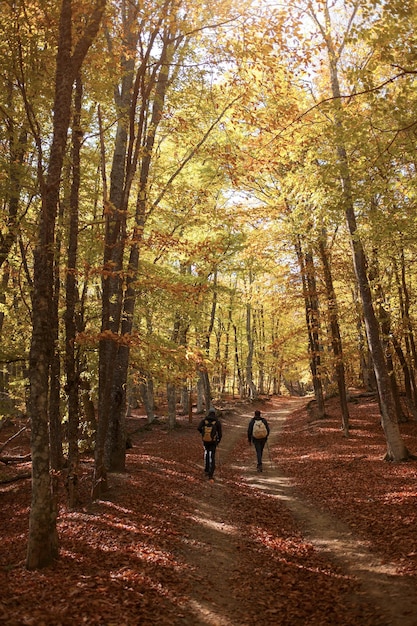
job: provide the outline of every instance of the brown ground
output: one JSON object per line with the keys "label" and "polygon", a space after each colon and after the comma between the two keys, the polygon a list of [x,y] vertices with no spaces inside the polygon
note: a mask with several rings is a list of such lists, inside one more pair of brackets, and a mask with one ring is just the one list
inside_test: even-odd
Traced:
{"label": "brown ground", "polygon": [[[352,432],[348,440],[342,436],[337,401],[328,401],[328,418],[318,421],[306,410],[307,399],[276,398],[255,406],[229,402],[222,410],[224,437],[219,450],[215,483],[208,483],[203,474],[201,442],[194,423],[180,417],[177,430],[169,433],[163,420],[149,429],[140,415],[128,420],[134,446],[128,452],[126,475],[111,475],[111,489],[106,500],[88,506],[92,464],[89,458],[83,460],[82,492],[86,504],[79,512],[66,511],[63,490],[59,524],[61,555],[55,566],[36,572],[27,572],[24,566],[31,482],[27,479],[0,485],[0,624],[7,626],[65,626],[69,625],[142,626],[277,626],[417,626],[417,463],[391,464],[382,461],[385,449],[376,403],[367,397],[350,404]],[[265,472],[257,474],[254,448],[247,445],[246,428],[255,408],[260,408],[271,424],[271,437],[264,456]],[[400,426],[408,448],[417,453],[417,423],[411,422]],[[27,450],[28,431],[11,442],[1,455],[21,454]],[[27,464],[0,466],[0,481],[28,470]],[[17,423],[0,431],[0,445],[20,428]]]}

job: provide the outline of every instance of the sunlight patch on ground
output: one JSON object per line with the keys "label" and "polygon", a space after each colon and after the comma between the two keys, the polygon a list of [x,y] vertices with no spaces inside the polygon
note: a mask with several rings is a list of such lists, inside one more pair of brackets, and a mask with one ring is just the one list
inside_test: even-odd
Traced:
{"label": "sunlight patch on ground", "polygon": [[339,535],[333,538],[325,537],[327,538],[314,537],[313,542],[314,546],[322,551],[329,552],[342,559],[348,559],[354,562],[354,565],[349,567],[352,573],[357,573],[362,571],[375,576],[388,574],[391,576],[399,576],[395,566],[392,564],[381,562],[367,552],[366,543],[355,539],[344,539]]}
{"label": "sunlight patch on ground", "polygon": [[211,529],[228,535],[232,535],[237,534],[238,530],[235,526],[229,525],[222,522],[217,522],[213,519],[209,519],[196,516],[192,516],[191,519],[196,522],[206,527]]}
{"label": "sunlight patch on ground", "polygon": [[285,476],[266,476],[261,474],[251,477],[247,477],[245,482],[252,488],[256,488],[285,502],[296,517],[302,520],[305,525],[307,519],[307,536],[309,540],[318,550],[331,554],[344,561],[351,573],[357,575],[361,572],[366,572],[375,577],[385,574],[398,577],[395,566],[380,562],[367,552],[366,543],[352,537],[350,529],[339,524],[332,517],[320,512],[315,508],[301,501],[291,493],[291,481]]}
{"label": "sunlight patch on ground", "polygon": [[251,487],[261,489],[262,491],[275,496],[284,501],[291,501],[295,499],[290,494],[286,492],[292,483],[290,478],[279,476],[267,476],[264,474],[251,477],[246,477],[245,482]]}
{"label": "sunlight patch on ground", "polygon": [[203,622],[209,626],[235,626],[234,622],[232,622],[226,617],[222,614],[213,611],[209,606],[195,600],[190,600],[190,606]]}
{"label": "sunlight patch on ground", "polygon": [[124,514],[131,515],[132,512],[130,508],[123,507],[114,502],[107,500],[103,499],[96,501],[101,503],[105,508],[123,513]]}
{"label": "sunlight patch on ground", "polygon": [[384,494],[378,497],[380,500],[384,501],[389,504],[404,504],[408,501],[417,499],[417,491],[400,491],[398,492],[392,492]]}

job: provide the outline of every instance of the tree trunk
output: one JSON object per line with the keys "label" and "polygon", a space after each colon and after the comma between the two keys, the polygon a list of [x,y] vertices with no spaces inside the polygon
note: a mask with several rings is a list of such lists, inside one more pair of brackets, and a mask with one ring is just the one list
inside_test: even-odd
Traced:
{"label": "tree trunk", "polygon": [[355,305],[356,319],[356,323],[358,342],[357,347],[359,355],[359,380],[368,391],[376,391],[376,381],[367,343],[366,337],[366,333],[364,330],[362,308],[359,298],[357,283],[353,290],[352,297]]}
{"label": "tree trunk", "polygon": [[331,337],[331,341],[335,365],[335,371],[337,382],[342,415],[342,427],[345,435],[349,435],[349,413],[348,409],[344,366],[342,344],[338,316],[336,296],[334,288],[327,247],[325,243],[326,234],[324,231],[319,239],[319,251],[324,273]]}
{"label": "tree trunk", "polygon": [[[13,81],[7,81],[7,90],[8,110],[12,112],[12,116],[8,118],[5,127],[7,128],[9,149],[9,161],[8,184],[3,191],[3,198],[5,206],[7,229],[0,239],[0,268],[7,260],[13,244],[17,241],[19,231],[18,224],[18,212],[22,189],[22,168],[27,150],[28,135],[25,129],[17,130],[14,113],[15,109],[14,94],[16,88]],[[3,109],[3,116],[5,112]]]}
{"label": "tree trunk", "polygon": [[32,498],[29,526],[29,539],[26,565],[28,569],[36,569],[50,564],[58,555],[58,538],[56,526],[56,512],[54,504],[50,474],[50,462],[48,406],[50,377],[50,372],[54,351],[54,338],[50,325],[57,316],[53,309],[55,223],[57,210],[60,179],[69,123],[73,76],[69,70],[64,71],[64,64],[70,67],[71,41],[71,3],[67,0],[63,0],[60,20],[55,92],[53,138],[46,184],[41,186],[42,202],[38,242],[34,255],[33,325],[29,365],[30,392],[29,411],[31,418]]}
{"label": "tree trunk", "polygon": [[226,391],[226,385],[227,381],[228,367],[230,348],[230,331],[232,323],[232,318],[231,303],[230,305],[228,313],[227,325],[225,330],[224,353],[222,361],[220,389],[223,395]]}
{"label": "tree trunk", "polygon": [[72,183],[71,187],[67,261],[65,327],[65,353],[66,391],[68,399],[68,465],[67,477],[68,507],[73,510],[78,504],[79,444],[79,371],[76,360],[75,344],[77,328],[76,323],[77,284],[76,271],[77,266],[79,209],[80,168],[80,158],[82,134],[81,129],[82,89],[81,77],[77,76],[76,82],[74,104],[74,114],[72,130]]}
{"label": "tree trunk", "polygon": [[186,384],[181,385],[181,391],[180,393],[181,397],[180,401],[181,407],[181,411],[183,415],[187,415],[189,411],[189,392],[188,388]]}
{"label": "tree trunk", "polygon": [[331,36],[330,16],[326,4],[326,23],[322,30],[328,53],[332,94],[335,107],[335,120],[334,124],[336,133],[338,163],[346,218],[351,239],[354,268],[362,303],[364,319],[369,349],[373,363],[378,390],[381,410],[382,424],[387,444],[387,451],[386,458],[395,461],[405,460],[410,456],[401,437],[396,415],[396,409],[382,346],[379,327],[373,305],[371,291],[366,271],[367,265],[365,253],[357,226],[353,197],[352,185],[348,158],[343,139],[343,114],[340,98],[341,94],[338,76],[337,63],[338,59]]}
{"label": "tree trunk", "polygon": [[202,394],[202,398],[204,402],[204,406],[206,411],[210,408],[212,400],[211,393],[211,388],[210,381],[207,369],[203,364],[199,370],[198,373],[201,385]]}
{"label": "tree trunk", "polygon": [[197,388],[197,396],[196,411],[198,415],[202,414],[204,411],[205,402],[204,401],[204,384],[200,371],[198,371]]}
{"label": "tree trunk", "polygon": [[265,327],[264,312],[262,304],[258,311],[257,318],[257,330],[258,344],[257,356],[259,376],[258,381],[258,392],[261,394],[265,394],[265,347],[266,343],[265,334]]}
{"label": "tree trunk", "polygon": [[[93,400],[91,398],[91,394],[90,381],[83,379],[85,380],[80,381],[81,393],[81,404],[83,411],[83,415],[87,425],[87,433],[86,433],[89,446],[89,449],[93,449],[93,446],[96,439],[97,426],[96,411]],[[82,369],[81,365],[79,369]]]}
{"label": "tree trunk", "polygon": [[325,406],[321,372],[321,346],[319,338],[319,310],[313,258],[312,254],[303,252],[300,238],[297,239],[296,246],[296,251],[300,269],[305,307],[306,322],[308,335],[308,343],[310,359],[310,366],[319,419],[325,417]]}
{"label": "tree trunk", "polygon": [[413,398],[413,393],[411,381],[411,375],[410,370],[408,364],[400,344],[394,335],[392,339],[394,349],[402,369],[404,378],[405,396],[406,403],[408,410],[411,414],[414,420],[417,420],[417,409],[414,403]]}
{"label": "tree trunk", "polygon": [[69,126],[73,83],[88,50],[98,30],[106,0],[97,0],[87,21],[85,31],[79,39],[72,55],[72,9],[70,0],[63,0],[60,15],[59,36],[55,84],[55,99],[53,109],[53,130],[46,182],[39,172],[42,203],[39,227],[39,236],[34,256],[33,309],[33,324],[29,366],[30,394],[29,402],[32,436],[31,444],[32,454],[32,499],[29,524],[29,536],[26,565],[29,570],[49,565],[58,555],[58,540],[55,511],[50,473],[50,462],[48,410],[48,398],[50,387],[50,370],[54,353],[53,336],[50,331],[51,320],[55,319],[56,313],[52,310],[53,302],[55,235],[55,226],[62,168]]}
{"label": "tree trunk", "polygon": [[[105,236],[103,265],[104,269],[102,280],[102,305],[101,338],[99,345],[99,383],[98,416],[95,452],[95,460],[92,493],[92,499],[98,499],[108,487],[107,471],[111,455],[111,444],[106,445],[110,421],[114,422],[117,418],[112,416],[113,405],[123,410],[123,390],[120,390],[120,371],[121,365],[118,361],[118,343],[122,306],[123,282],[122,276],[123,258],[126,241],[126,227],[128,190],[124,187],[128,176],[126,171],[127,165],[129,115],[132,104],[131,100],[134,78],[134,56],[137,39],[131,24],[131,14],[125,21],[130,30],[126,35],[127,46],[130,53],[120,61],[123,69],[120,91],[116,97],[116,104],[121,112],[117,125],[112,165],[109,199],[106,197],[107,182],[103,173],[103,179],[105,214]],[[111,432],[111,437],[117,437],[121,430],[114,426]]]}
{"label": "tree trunk", "polygon": [[[215,268],[214,272],[212,301],[210,315],[209,324],[206,332],[204,346],[205,356],[208,361],[210,357],[211,335],[213,331],[217,306],[217,268]],[[212,404],[212,393],[210,379],[206,363],[201,362],[198,373],[203,384],[204,396],[205,410],[208,411]]]}
{"label": "tree trunk", "polygon": [[63,463],[62,432],[61,407],[60,405],[61,389],[61,365],[59,345],[59,319],[58,312],[60,292],[60,266],[62,239],[61,234],[63,217],[64,203],[61,203],[59,214],[60,227],[56,239],[55,250],[54,273],[53,300],[51,304],[51,309],[50,332],[53,337],[53,352],[51,364],[50,375],[49,406],[48,411],[49,415],[50,459],[51,468],[57,471],[61,470]]}
{"label": "tree trunk", "polygon": [[406,357],[409,374],[409,379],[411,390],[409,397],[409,402],[413,405],[412,414],[417,410],[417,388],[415,374],[415,370],[417,362],[417,356],[412,324],[410,318],[410,301],[406,277],[406,272],[404,254],[402,249],[401,258],[401,274],[399,275],[396,263],[394,263],[396,277],[398,288],[401,316],[404,333],[407,359]]}
{"label": "tree trunk", "polygon": [[278,344],[278,333],[279,323],[274,314],[272,321],[272,336],[271,334],[272,353],[274,368],[272,374],[272,383],[273,387],[272,392],[275,395],[280,395],[281,391],[282,374],[284,361],[283,355],[279,353]]}
{"label": "tree trunk", "polygon": [[[121,338],[116,347],[109,347],[107,355],[114,355],[112,361],[107,363],[106,373],[107,377],[106,385],[112,387],[107,408],[107,416],[103,417],[104,423],[109,422],[106,430],[104,464],[106,470],[125,471],[126,439],[125,425],[126,407],[126,389],[129,361],[129,343],[122,340],[131,334],[136,300],[136,283],[139,264],[140,246],[149,206],[148,195],[148,182],[156,134],[162,115],[166,93],[168,87],[170,63],[174,49],[170,37],[166,35],[160,54],[159,62],[151,79],[155,85],[155,90],[151,118],[148,125],[146,114],[150,101],[150,96],[141,103],[141,119],[138,140],[138,149],[133,156],[132,135],[127,153],[128,169],[124,172],[126,184],[123,190],[123,196],[115,206],[120,207],[123,213],[127,213],[127,203],[140,149],[144,152],[140,163],[139,190],[137,197],[135,219],[126,278],[127,287],[124,291],[124,283],[119,272],[110,283],[107,305],[109,311],[113,308],[111,315],[106,321],[114,333],[120,332]],[[111,259],[115,268],[122,269],[126,224],[124,219],[120,229],[116,229],[116,235],[114,250],[119,251]],[[134,123],[138,93],[136,89],[139,80],[143,79],[142,73],[146,66],[142,65],[137,74],[133,92],[133,98],[130,102],[130,126]],[[107,397],[108,392],[104,388],[102,397]]]}
{"label": "tree trunk", "polygon": [[238,380],[238,385],[239,397],[242,398],[243,396],[243,378],[241,369],[240,365],[239,350],[238,336],[236,324],[233,324],[234,338],[234,356],[235,360],[236,372]]}
{"label": "tree trunk", "polygon": [[[114,366],[112,370],[112,382],[110,403],[108,409],[108,417],[109,423],[105,443],[105,465],[106,469],[114,472],[125,472],[126,448],[126,410],[127,406],[126,395],[126,385],[128,372],[129,354],[129,347],[120,343],[117,350]],[[122,330],[122,337],[126,336]]]}
{"label": "tree trunk", "polygon": [[147,416],[147,421],[149,425],[154,422],[156,417],[155,414],[155,409],[154,392],[153,381],[151,376],[147,374],[143,374],[143,378],[139,383],[139,387],[141,395],[142,401],[144,405]]}
{"label": "tree trunk", "polygon": [[246,362],[246,383],[248,387],[250,400],[256,400],[258,396],[258,391],[253,379],[253,365],[254,347],[255,341],[252,332],[252,311],[251,304],[247,302],[246,307],[246,334],[248,349],[247,357]]}
{"label": "tree trunk", "polygon": [[383,430],[385,434],[387,445],[387,459],[395,461],[406,460],[409,455],[400,434],[396,413],[396,408],[382,346],[378,323],[373,306],[371,292],[366,272],[367,265],[365,255],[357,228],[352,197],[351,183],[348,168],[347,154],[343,147],[339,147],[338,152],[341,165],[342,176],[345,199],[345,209],[351,240],[355,272],[361,297],[369,350],[372,358],[379,395]]}
{"label": "tree trunk", "polygon": [[382,338],[381,340],[385,355],[386,364],[392,391],[393,398],[396,411],[396,420],[400,422],[406,421],[406,418],[403,412],[399,392],[394,366],[392,353],[392,349],[390,341],[391,331],[391,325],[389,315],[383,306],[381,301],[378,307],[379,319],[382,334]]}
{"label": "tree trunk", "polygon": [[168,414],[168,424],[169,430],[173,430],[176,425],[176,388],[175,384],[168,382],[167,385],[167,392]]}

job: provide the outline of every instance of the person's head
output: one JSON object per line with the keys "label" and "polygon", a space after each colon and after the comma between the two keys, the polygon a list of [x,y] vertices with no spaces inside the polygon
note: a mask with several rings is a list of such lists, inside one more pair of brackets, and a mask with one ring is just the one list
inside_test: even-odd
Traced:
{"label": "person's head", "polygon": [[211,407],[208,412],[208,415],[211,417],[216,417],[216,412],[215,408]]}
{"label": "person's head", "polygon": [[260,418],[261,416],[261,412],[259,410],[255,410],[254,416],[256,417],[254,418]]}

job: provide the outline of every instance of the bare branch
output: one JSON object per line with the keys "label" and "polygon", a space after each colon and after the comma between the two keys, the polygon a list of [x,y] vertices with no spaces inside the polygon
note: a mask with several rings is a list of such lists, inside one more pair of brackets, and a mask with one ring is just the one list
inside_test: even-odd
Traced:
{"label": "bare branch", "polygon": [[27,429],[27,426],[25,426],[22,428],[16,433],[7,440],[0,448],[0,453],[4,450],[7,445],[16,438],[23,432]]}

